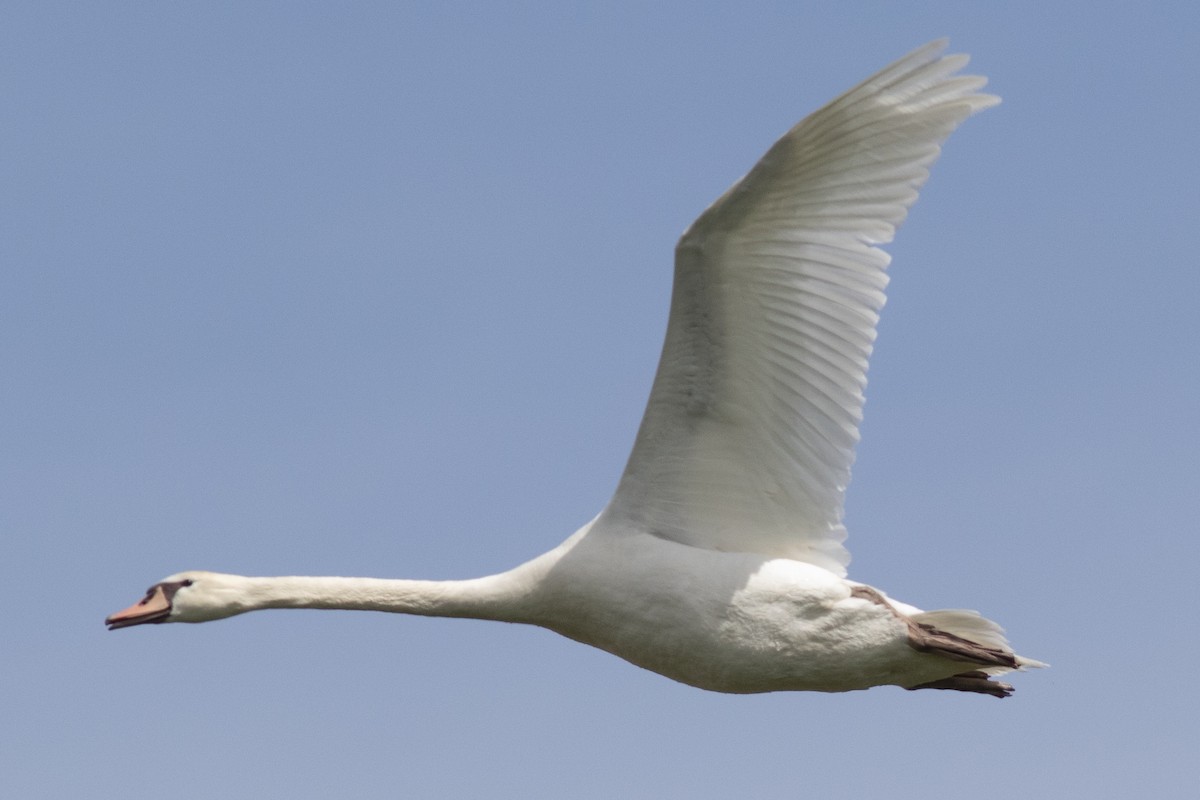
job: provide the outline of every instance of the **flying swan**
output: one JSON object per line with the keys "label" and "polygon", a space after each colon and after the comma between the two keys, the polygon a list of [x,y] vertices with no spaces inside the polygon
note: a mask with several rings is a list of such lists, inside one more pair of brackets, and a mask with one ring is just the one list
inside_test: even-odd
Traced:
{"label": "flying swan", "polygon": [[985,78],[955,75],[969,60],[963,55],[942,56],[944,39],[909,54],[798,123],[691,225],[678,242],[671,310],[661,359],[638,436],[614,497],[601,513],[554,549],[505,573],[470,580],[434,581],[332,577],[248,577],[199,571],[177,573],[151,586],[142,601],[105,619],[110,629],[162,622],[202,622],[269,608],[347,609],[500,620],[541,626],[688,685],[719,692],[752,693],[786,690],[849,691],[880,685],[957,690],[1006,697],[1013,689],[992,677],[1041,663],[1015,655],[998,625],[969,610],[922,611],[847,577],[843,501],[857,442],[868,361],[886,288],[889,257],[879,246],[891,241],[947,137],[966,117],[999,101],[981,92]]}

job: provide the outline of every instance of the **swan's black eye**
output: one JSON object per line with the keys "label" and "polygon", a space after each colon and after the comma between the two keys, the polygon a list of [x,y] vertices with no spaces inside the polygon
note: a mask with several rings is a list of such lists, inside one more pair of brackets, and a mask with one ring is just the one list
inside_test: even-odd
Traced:
{"label": "swan's black eye", "polygon": [[186,579],[180,582],[180,586],[185,587],[192,586],[194,582],[190,579]]}

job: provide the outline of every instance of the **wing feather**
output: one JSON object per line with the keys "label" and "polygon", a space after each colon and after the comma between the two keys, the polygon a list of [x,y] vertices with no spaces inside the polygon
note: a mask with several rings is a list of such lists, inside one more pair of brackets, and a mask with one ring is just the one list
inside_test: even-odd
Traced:
{"label": "wing feather", "polygon": [[843,499],[859,434],[867,367],[885,294],[889,256],[877,246],[891,241],[950,132],[968,116],[999,101],[981,92],[985,78],[954,75],[967,64],[967,56],[940,56],[947,42],[938,41],[912,52],[806,118],[769,149],[759,163],[699,217],[679,241],[670,321],[659,368],[633,452],[604,519],[619,528],[640,530],[693,546],[806,560],[844,576],[849,557],[844,547]]}

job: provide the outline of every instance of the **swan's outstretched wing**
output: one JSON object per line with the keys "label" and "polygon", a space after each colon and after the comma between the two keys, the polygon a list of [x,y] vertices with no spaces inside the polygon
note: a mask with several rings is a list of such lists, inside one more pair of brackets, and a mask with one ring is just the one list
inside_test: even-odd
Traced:
{"label": "swan's outstretched wing", "polygon": [[985,78],[953,75],[968,62],[965,56],[940,57],[944,40],[911,53],[802,121],[773,146],[756,166],[700,216],[677,245],[673,298],[663,353],[641,428],[617,492],[605,514],[609,521],[698,547],[801,559],[844,575],[849,556],[843,545],[842,502],[858,437],[868,360],[887,281],[888,255],[877,246],[891,241],[948,134],[970,114],[999,101],[979,91]]}

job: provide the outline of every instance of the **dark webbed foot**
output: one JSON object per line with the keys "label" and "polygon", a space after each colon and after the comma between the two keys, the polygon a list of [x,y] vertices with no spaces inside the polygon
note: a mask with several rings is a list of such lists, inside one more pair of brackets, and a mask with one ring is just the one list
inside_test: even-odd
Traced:
{"label": "dark webbed foot", "polygon": [[1014,691],[1012,686],[1008,684],[991,680],[987,674],[981,671],[969,671],[943,679],[907,687],[909,690],[926,689],[944,689],[988,694],[997,697],[1002,698],[1010,696]]}

